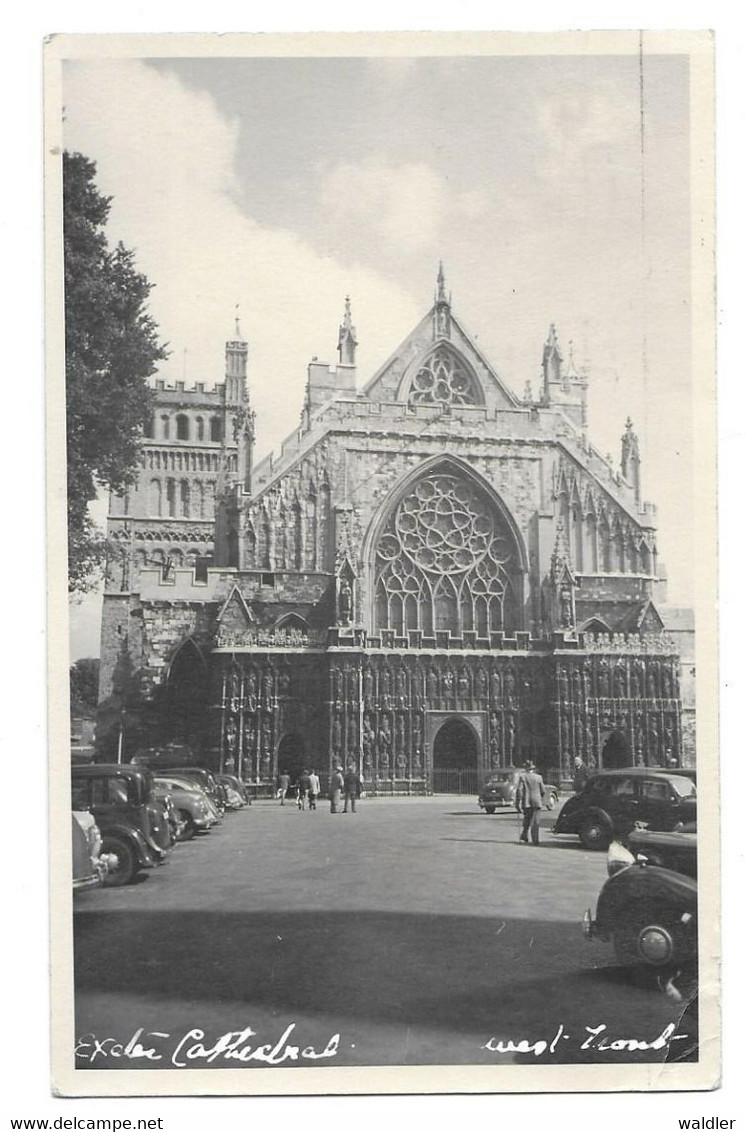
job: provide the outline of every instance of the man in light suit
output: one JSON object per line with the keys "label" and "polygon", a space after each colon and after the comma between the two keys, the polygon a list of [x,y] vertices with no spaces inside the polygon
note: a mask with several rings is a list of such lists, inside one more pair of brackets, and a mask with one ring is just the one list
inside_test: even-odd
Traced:
{"label": "man in light suit", "polygon": [[532,844],[537,847],[539,843],[539,832],[538,815],[542,808],[545,789],[542,777],[536,771],[535,765],[531,762],[527,762],[518,782],[516,794],[516,801],[519,807],[523,812],[523,825],[520,841],[527,844],[530,830]]}

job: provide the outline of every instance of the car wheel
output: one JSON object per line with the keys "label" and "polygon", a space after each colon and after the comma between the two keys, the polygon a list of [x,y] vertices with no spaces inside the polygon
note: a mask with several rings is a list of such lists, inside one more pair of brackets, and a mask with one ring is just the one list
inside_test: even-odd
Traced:
{"label": "car wheel", "polygon": [[590,850],[607,850],[611,840],[611,833],[606,823],[599,817],[591,816],[584,820],[579,831],[580,840],[585,847]]}
{"label": "car wheel", "polygon": [[497,808],[493,805],[486,805],[484,808],[486,813],[489,814],[494,814]]}
{"label": "car wheel", "polygon": [[111,863],[104,883],[108,887],[116,887],[125,885],[131,882],[137,870],[137,862],[132,848],[125,840],[114,837],[103,837],[102,842],[102,854],[112,854],[116,859],[116,864]]}
{"label": "car wheel", "polygon": [[556,792],[550,791],[548,795],[547,800],[545,804],[547,810],[550,811],[554,809],[557,804],[558,800],[558,796]]}
{"label": "car wheel", "polygon": [[180,837],[181,841],[191,840],[195,836],[196,832],[195,824],[190,814],[184,810],[179,810],[179,816],[184,825]]}
{"label": "car wheel", "polygon": [[623,965],[644,964],[655,967],[664,967],[681,958],[682,946],[679,925],[672,923],[669,917],[664,916],[651,922],[643,921],[634,921],[613,933],[613,946],[618,959]]}

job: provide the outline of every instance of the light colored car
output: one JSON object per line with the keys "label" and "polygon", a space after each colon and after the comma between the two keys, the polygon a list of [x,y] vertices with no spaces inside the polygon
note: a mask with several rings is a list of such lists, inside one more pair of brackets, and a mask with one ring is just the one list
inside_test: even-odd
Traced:
{"label": "light colored car", "polygon": [[[490,774],[478,797],[478,806],[489,814],[493,814],[500,807],[515,807],[516,792],[519,779],[525,771],[519,767],[509,766],[500,769]],[[559,797],[559,789],[556,785],[545,782],[544,805],[547,810],[552,810],[557,804]]]}
{"label": "light colored car", "polygon": [[91,813],[85,810],[72,811],[73,892],[104,884],[108,870],[110,858],[108,854],[102,854],[102,840],[100,831]]}
{"label": "light colored car", "polygon": [[179,840],[190,840],[198,832],[207,832],[220,821],[220,816],[209,798],[194,781],[178,776],[160,775],[155,779],[156,787],[164,790],[169,793],[178,818],[184,826]]}

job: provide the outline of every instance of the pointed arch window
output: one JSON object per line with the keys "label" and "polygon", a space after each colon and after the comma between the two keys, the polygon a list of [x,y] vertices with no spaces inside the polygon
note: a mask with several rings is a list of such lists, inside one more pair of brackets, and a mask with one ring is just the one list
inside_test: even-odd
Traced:
{"label": "pointed arch window", "polygon": [[412,380],[408,396],[408,404],[455,405],[477,405],[483,403],[483,398],[479,384],[467,363],[446,345],[440,345],[423,361]]}
{"label": "pointed arch window", "polygon": [[419,628],[427,636],[440,629],[460,637],[464,631],[475,631],[479,637],[487,638],[491,632],[512,631],[520,626],[519,581],[520,567],[514,535],[493,504],[465,477],[437,470],[419,480],[397,504],[383,528],[376,550],[374,616],[377,629],[393,629],[398,636]]}

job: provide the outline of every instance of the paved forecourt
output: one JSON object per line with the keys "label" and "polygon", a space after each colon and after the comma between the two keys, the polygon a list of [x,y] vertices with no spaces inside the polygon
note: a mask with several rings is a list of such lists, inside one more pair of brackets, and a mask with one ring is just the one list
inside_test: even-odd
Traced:
{"label": "paved forecourt", "polygon": [[[620,969],[609,945],[584,942],[582,912],[594,904],[606,876],[605,854],[585,851],[575,838],[558,838],[549,833],[554,814],[543,814],[540,847],[518,844],[519,820],[512,809],[486,816],[471,797],[440,796],[420,799],[361,799],[356,813],[332,815],[323,799],[316,812],[268,801],[228,816],[212,833],[176,847],[169,864],[129,887],[82,892],[75,901],[77,1035],[111,1036],[126,1042],[139,1029],[170,1035],[159,1040],[165,1056],[158,1062],[127,1062],[96,1055],[92,1068],[172,1067],[173,1042],[196,1027],[205,1033],[205,1047],[229,1031],[253,1030],[243,1044],[276,1042],[292,1024],[291,1042],[321,1050],[339,1033],[334,1055],[315,1064],[505,1064],[509,1062],[663,1060],[667,1049],[631,1053],[599,1049],[604,1037],[655,1040],[683,1009],[660,993],[649,973]],[[550,1043],[560,1033],[553,1049],[538,1047],[529,1054],[498,1052],[500,1042]],[[78,1066],[91,1065],[90,1039],[84,1039]],[[240,1065],[215,1057],[213,1068]],[[188,1065],[207,1067],[198,1057]]]}

